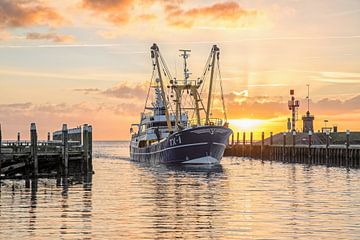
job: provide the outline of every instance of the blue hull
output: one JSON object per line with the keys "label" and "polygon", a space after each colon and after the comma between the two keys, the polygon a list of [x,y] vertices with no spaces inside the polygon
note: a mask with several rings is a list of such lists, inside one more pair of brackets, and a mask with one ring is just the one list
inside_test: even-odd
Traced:
{"label": "blue hull", "polygon": [[132,142],[130,146],[130,158],[134,161],[155,163],[174,164],[210,164],[219,163],[222,157],[230,135],[232,134],[232,130],[228,128],[217,126],[202,126],[177,132],[162,140],[158,143],[144,148],[138,148],[135,143]]}

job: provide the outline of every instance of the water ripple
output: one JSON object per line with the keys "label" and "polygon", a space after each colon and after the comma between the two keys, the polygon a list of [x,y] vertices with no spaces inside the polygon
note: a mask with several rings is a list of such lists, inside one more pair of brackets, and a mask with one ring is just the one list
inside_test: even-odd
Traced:
{"label": "water ripple", "polygon": [[97,142],[94,146],[94,166],[96,174],[88,179],[74,179],[70,182],[53,179],[40,179],[27,189],[23,180],[4,180],[1,185],[0,208],[0,239],[171,239],[288,239],[292,238],[305,239],[358,239],[360,235],[360,171],[316,166],[309,167],[301,165],[264,162],[239,158],[223,158],[222,165],[213,168],[159,166],[135,163],[128,161],[128,144],[123,142]]}

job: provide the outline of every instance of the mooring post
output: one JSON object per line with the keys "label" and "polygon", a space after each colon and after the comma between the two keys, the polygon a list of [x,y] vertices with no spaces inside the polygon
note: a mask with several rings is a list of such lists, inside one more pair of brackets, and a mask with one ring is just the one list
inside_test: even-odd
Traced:
{"label": "mooring post", "polygon": [[273,149],[272,144],[273,146],[273,132],[270,132],[270,146],[269,150],[270,152],[269,153],[270,157],[269,155],[270,161],[272,161]]}
{"label": "mooring post", "polygon": [[51,139],[50,134],[50,132],[48,132],[47,139],[48,143]]}
{"label": "mooring post", "polygon": [[252,152],[253,140],[253,132],[250,132],[250,155],[249,153],[251,159],[252,156]]}
{"label": "mooring post", "polygon": [[292,136],[292,145],[293,143],[292,150],[292,157],[291,162],[296,162],[295,157],[296,159],[296,131],[291,132],[293,133]]}
{"label": "mooring post", "polygon": [[36,125],[35,123],[31,123],[30,130],[30,134],[31,146],[30,150],[31,154],[31,158],[33,162],[34,165],[33,174],[34,177],[37,177],[39,172],[38,165],[37,147],[37,134]]}
{"label": "mooring post", "polygon": [[239,132],[237,132],[237,135],[236,144],[239,145]]}
{"label": "mooring post", "polygon": [[89,150],[89,139],[88,130],[88,126],[89,125],[85,124],[83,126],[83,155],[82,172],[84,173],[88,173],[89,169],[89,163],[88,165],[89,158],[88,154]]}
{"label": "mooring post", "polygon": [[285,131],[283,134],[283,152],[282,161],[285,162],[285,155],[286,141],[286,137],[287,133]]}
{"label": "mooring post", "polygon": [[245,157],[245,151],[246,137],[246,132],[243,132],[243,139],[242,152],[242,156]]}
{"label": "mooring post", "polygon": [[231,145],[234,146],[234,133],[232,133],[231,138]]}
{"label": "mooring post", "polygon": [[308,164],[311,164],[312,163],[311,158],[312,157],[311,154],[312,136],[312,131],[309,131],[308,136]]}
{"label": "mooring post", "polygon": [[68,163],[69,159],[68,146],[68,131],[67,124],[63,124],[62,129],[62,142],[63,152],[62,150],[63,157],[63,173],[66,177],[68,174]]}
{"label": "mooring post", "polygon": [[[2,164],[2,134],[1,123],[0,126],[0,179],[1,181],[1,176],[2,172],[1,174]],[[1,190],[1,182],[0,184],[0,192]]]}
{"label": "mooring post", "polygon": [[326,147],[325,152],[326,158],[325,156],[326,160],[326,165],[329,166],[329,149],[330,139],[330,135],[328,131],[326,131]]}
{"label": "mooring post", "polygon": [[88,127],[88,142],[89,150],[88,148],[89,164],[89,172],[93,172],[92,159],[92,127],[90,124]]}
{"label": "mooring post", "polygon": [[348,169],[349,165],[349,154],[350,138],[350,131],[348,130],[346,130],[346,166]]}
{"label": "mooring post", "polygon": [[20,132],[18,132],[17,135],[17,145],[20,146]]}
{"label": "mooring post", "polygon": [[262,132],[261,141],[261,160],[263,160],[263,156],[264,146],[264,138],[265,140],[264,136],[264,132]]}

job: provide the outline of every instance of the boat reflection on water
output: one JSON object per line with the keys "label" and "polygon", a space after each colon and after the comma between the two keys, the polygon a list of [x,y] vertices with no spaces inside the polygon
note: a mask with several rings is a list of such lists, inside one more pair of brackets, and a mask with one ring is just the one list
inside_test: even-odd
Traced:
{"label": "boat reflection on water", "polygon": [[224,170],[221,164],[158,164],[139,162],[130,162],[132,163],[140,168],[144,170],[148,169],[148,171],[154,173],[152,174],[156,174],[163,171],[170,171],[193,175],[193,173],[205,173],[212,174],[210,173],[223,174]]}
{"label": "boat reflection on water", "polygon": [[146,214],[146,218],[151,219],[150,226],[146,226],[151,230],[153,239],[222,239],[221,227],[221,223],[224,219],[226,209],[222,208],[223,204],[227,202],[228,191],[225,185],[227,181],[227,177],[222,165],[192,165],[184,164],[180,165],[150,164],[146,163],[132,162],[135,166],[136,170],[143,173],[140,175],[146,176],[146,192],[143,193],[146,198],[142,200],[147,207]]}

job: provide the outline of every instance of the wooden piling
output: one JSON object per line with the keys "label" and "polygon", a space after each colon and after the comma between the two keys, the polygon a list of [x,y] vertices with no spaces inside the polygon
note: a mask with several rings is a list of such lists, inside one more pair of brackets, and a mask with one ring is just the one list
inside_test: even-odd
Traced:
{"label": "wooden piling", "polygon": [[329,163],[329,148],[330,140],[330,136],[329,132],[326,132],[326,142],[325,157],[326,164],[327,166],[331,165]]}
{"label": "wooden piling", "polygon": [[312,157],[311,151],[312,139],[312,131],[309,131],[308,136],[308,162],[306,163],[310,164],[312,163],[312,159],[311,161]]}
{"label": "wooden piling", "polygon": [[89,169],[89,158],[88,154],[89,150],[89,144],[88,146],[89,140],[88,130],[88,126],[89,125],[85,124],[83,126],[83,155],[82,172],[84,173],[88,173]]}
{"label": "wooden piling", "polygon": [[1,177],[2,171],[1,173],[2,165],[2,132],[1,123],[0,126],[0,192],[1,190]]}
{"label": "wooden piling", "polygon": [[38,176],[39,171],[38,167],[37,144],[37,134],[36,125],[35,123],[31,123],[30,129],[31,147],[31,158],[34,165],[33,166],[33,176],[36,177]]}
{"label": "wooden piling", "polygon": [[242,152],[242,156],[245,157],[245,151],[246,137],[246,132],[243,132],[243,137]]}
{"label": "wooden piling", "polygon": [[50,132],[48,132],[47,139],[48,143],[51,139],[50,136]]}
{"label": "wooden piling", "polygon": [[250,132],[250,152],[249,156],[252,157],[252,153],[253,139],[253,132]]}
{"label": "wooden piling", "polygon": [[273,146],[272,148],[273,142],[273,132],[270,132],[270,145],[269,152],[270,150],[269,156],[271,162],[273,158]]}
{"label": "wooden piling", "polygon": [[62,131],[62,145],[63,149],[62,153],[63,157],[63,175],[67,176],[68,174],[68,162],[69,158],[68,145],[68,131],[67,124],[63,124]]}
{"label": "wooden piling", "polygon": [[231,145],[234,146],[234,133],[232,133],[231,138]]}
{"label": "wooden piling", "polygon": [[88,150],[89,166],[89,172],[93,173],[92,157],[92,127],[90,124],[88,127],[88,144],[89,148]]}
{"label": "wooden piling", "polygon": [[20,144],[20,132],[18,132],[17,135],[17,143],[19,147]]}
{"label": "wooden piling", "polygon": [[285,153],[286,143],[286,137],[287,133],[285,131],[283,134],[283,146],[282,153],[283,151],[282,158],[282,162],[285,162],[285,157],[286,151]]}
{"label": "wooden piling", "polygon": [[350,138],[350,131],[348,130],[346,130],[346,151],[345,156],[346,154],[345,159],[346,163],[345,163],[347,168],[349,168],[349,154]]}
{"label": "wooden piling", "polygon": [[292,156],[290,160],[290,162],[297,162],[295,161],[296,153],[296,131],[293,131],[292,134]]}
{"label": "wooden piling", "polygon": [[261,141],[261,160],[263,160],[263,156],[264,146],[265,137],[264,139],[264,132],[262,132]]}
{"label": "wooden piling", "polygon": [[236,144],[238,145],[239,143],[239,132],[237,132]]}

